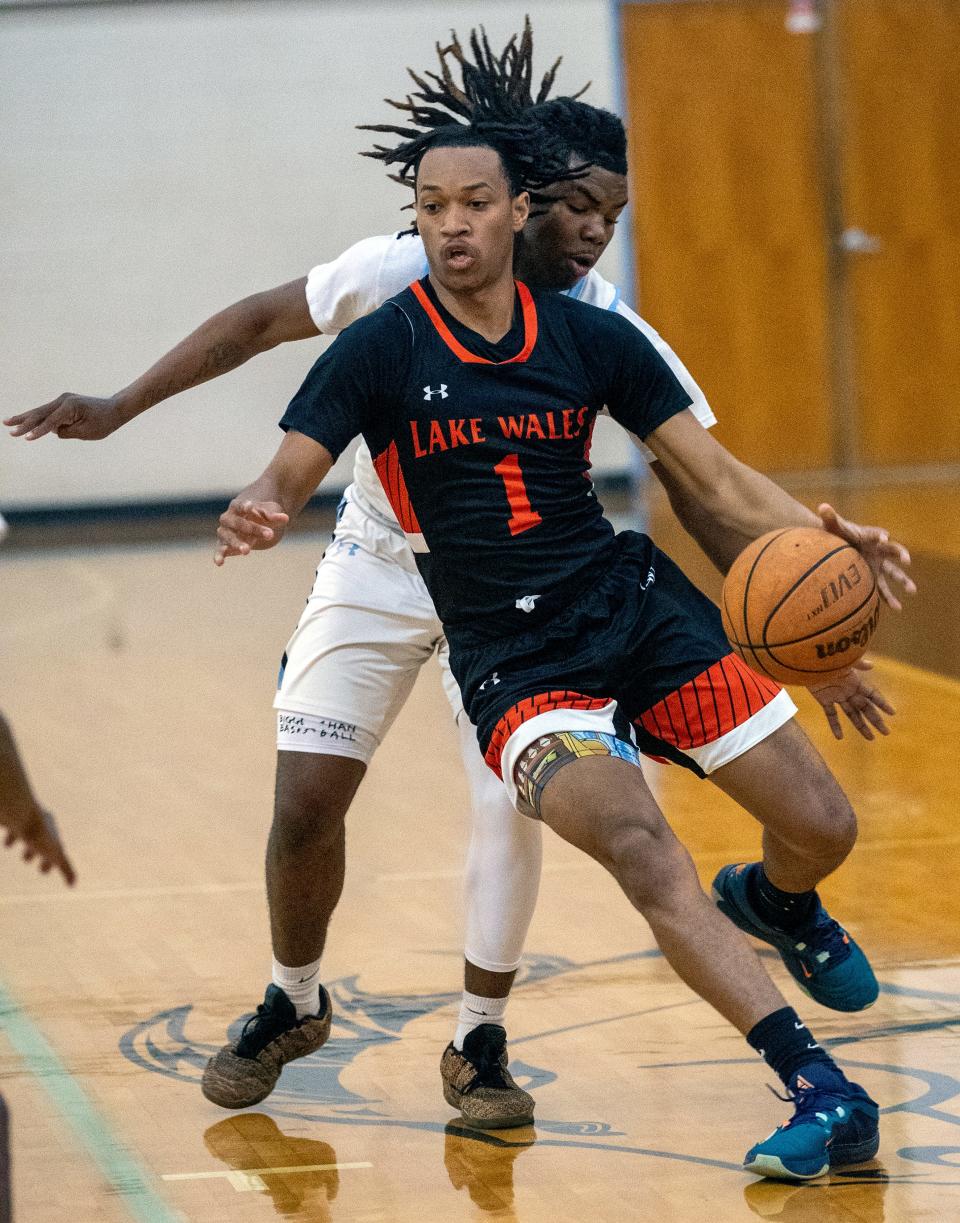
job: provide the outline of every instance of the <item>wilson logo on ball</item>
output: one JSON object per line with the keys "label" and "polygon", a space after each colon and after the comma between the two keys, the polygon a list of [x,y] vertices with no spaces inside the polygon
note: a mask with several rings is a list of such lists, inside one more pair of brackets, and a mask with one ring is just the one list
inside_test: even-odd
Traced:
{"label": "wilson logo on ball", "polygon": [[865,648],[877,627],[879,620],[879,604],[876,612],[871,616],[867,623],[849,634],[842,637],[837,641],[816,645],[818,658],[828,658],[845,652],[852,648]]}

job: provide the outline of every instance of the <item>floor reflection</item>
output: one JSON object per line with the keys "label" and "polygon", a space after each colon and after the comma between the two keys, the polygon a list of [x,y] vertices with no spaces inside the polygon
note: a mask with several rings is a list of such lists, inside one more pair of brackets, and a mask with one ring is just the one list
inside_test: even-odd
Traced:
{"label": "floor reflection", "polygon": [[269,1196],[278,1214],[287,1217],[305,1216],[316,1223],[331,1223],[329,1204],[336,1198],[339,1188],[336,1151],[329,1143],[301,1137],[289,1137],[280,1130],[273,1118],[259,1113],[245,1113],[224,1119],[204,1132],[204,1142],[209,1153],[234,1170],[243,1182],[234,1187],[258,1191]]}
{"label": "floor reflection", "polygon": [[456,1191],[466,1190],[472,1202],[482,1211],[496,1215],[507,1223],[515,1223],[517,1217],[514,1212],[514,1163],[521,1154],[535,1144],[535,1129],[531,1126],[509,1131],[510,1137],[504,1138],[492,1133],[478,1131],[450,1122],[445,1129],[444,1164],[451,1183]]}
{"label": "floor reflection", "polygon": [[[885,1223],[884,1197],[889,1175],[878,1161],[871,1162],[831,1175],[828,1179],[805,1183],[792,1183],[765,1179],[752,1182],[744,1189],[744,1199],[751,1212],[763,1219],[775,1220],[779,1223],[850,1223],[853,1218],[859,1223]],[[855,1191],[855,1205],[849,1194],[852,1186],[858,1186],[860,1191]]]}

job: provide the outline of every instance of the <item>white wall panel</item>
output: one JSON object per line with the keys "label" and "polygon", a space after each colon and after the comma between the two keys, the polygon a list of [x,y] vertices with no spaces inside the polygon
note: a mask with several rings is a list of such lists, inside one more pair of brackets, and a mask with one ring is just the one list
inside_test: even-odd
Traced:
{"label": "white wall panel", "polygon": [[[64,390],[107,395],[125,384],[205,317],[239,297],[295,277],[364,235],[399,227],[405,192],[387,181],[379,164],[356,155],[368,139],[352,125],[390,117],[381,99],[405,92],[404,65],[430,66],[435,42],[454,26],[463,34],[481,17],[496,46],[531,12],[540,71],[565,51],[559,91],[570,92],[592,78],[589,101],[614,104],[610,11],[604,0],[551,0],[547,3],[410,3],[271,0],[260,3],[209,3],[0,10],[0,110],[5,118],[0,154],[0,290],[3,336],[2,416],[41,403]],[[323,343],[310,341],[276,350],[228,376],[163,404],[101,444],[0,440],[0,504],[11,508],[230,494],[257,472],[279,440],[274,423]],[[600,469],[623,469],[627,447],[615,430],[606,429],[595,452]],[[601,269],[617,280],[620,266],[615,244]]]}

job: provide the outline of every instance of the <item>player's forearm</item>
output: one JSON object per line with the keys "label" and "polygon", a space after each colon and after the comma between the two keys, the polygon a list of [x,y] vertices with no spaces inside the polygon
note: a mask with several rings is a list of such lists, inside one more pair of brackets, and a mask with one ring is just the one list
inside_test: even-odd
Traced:
{"label": "player's forearm", "polygon": [[708,559],[721,574],[725,575],[733,561],[747,541],[739,546],[736,538],[729,532],[723,530],[713,518],[703,512],[702,507],[687,495],[660,462],[652,462],[650,469],[664,488],[675,516],[682,527],[700,548]]}
{"label": "player's forearm", "polygon": [[687,527],[717,566],[724,571],[747,544],[761,535],[779,527],[822,525],[819,518],[771,480],[740,461],[715,440],[689,413],[683,412],[671,417],[644,439],[657,460],[661,477],[674,504],[681,506]]}
{"label": "player's forearm", "polygon": [[794,498],[772,480],[729,455],[709,502],[709,516],[712,523],[709,533],[719,561],[729,564],[748,543],[769,531],[783,527],[822,527],[822,522],[815,513]]}
{"label": "player's forearm", "polygon": [[[661,463],[651,463],[651,468],[666,491],[672,509],[681,525],[720,573],[725,575],[740,552],[755,538],[774,526],[766,526],[757,531],[757,523],[779,518],[773,525],[820,525],[819,520],[776,485],[767,480],[768,488],[754,487],[751,492],[764,503],[753,507],[755,516],[749,526],[722,519],[707,511],[701,502],[692,497]],[[771,488],[785,500],[778,499],[775,506],[769,499]]]}
{"label": "player's forearm", "polygon": [[225,374],[280,343],[318,334],[310,318],[305,296],[305,282],[301,280],[241,300],[210,318],[163,356],[143,374],[113,397],[123,424],[153,406],[183,391]]}
{"label": "player's forearm", "polygon": [[327,448],[292,430],[286,433],[276,454],[262,474],[236,497],[234,501],[274,502],[292,519],[298,515],[332,467],[334,460]]}

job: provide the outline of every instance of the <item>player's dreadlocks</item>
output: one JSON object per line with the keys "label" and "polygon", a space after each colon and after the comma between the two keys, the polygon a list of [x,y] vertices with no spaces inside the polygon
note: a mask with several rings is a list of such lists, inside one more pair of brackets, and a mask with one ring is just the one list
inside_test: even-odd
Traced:
{"label": "player's dreadlocks", "polygon": [[582,177],[588,167],[582,163],[571,165],[567,144],[532,119],[521,118],[509,123],[491,119],[478,119],[468,124],[449,124],[419,133],[392,149],[380,148],[376,155],[388,165],[399,165],[398,181],[414,185],[421,160],[430,149],[450,147],[490,147],[497,153],[510,186],[511,196],[527,191],[533,200],[543,200],[543,189],[555,183]]}
{"label": "player's dreadlocks", "polygon": [[[408,115],[408,127],[386,124],[362,125],[363,131],[388,132],[405,139],[397,148],[387,148],[380,143],[364,155],[400,166],[400,174],[391,176],[398,181],[412,184],[419,160],[429,147],[436,147],[440,130],[444,132],[444,143],[450,143],[455,126],[472,125],[474,131],[494,131],[515,145],[507,131],[511,126],[520,137],[520,146],[531,139],[541,144],[534,166],[530,148],[526,150],[527,166],[513,164],[507,174],[519,174],[535,201],[544,198],[537,189],[578,175],[569,173],[570,161],[580,161],[581,175],[587,164],[598,164],[621,175],[626,173],[626,137],[620,117],[577,100],[589,84],[571,97],[548,99],[561,59],[554,61],[533,95],[533,32],[527,16],[520,35],[514,34],[499,55],[493,53],[485,30],[470,32],[471,60],[454,32],[449,46],[437,46],[441,72],[419,72],[406,68],[418,88],[401,103],[387,98],[388,104]],[[461,85],[456,83],[450,61],[460,66]],[[542,129],[538,136],[532,124]]]}
{"label": "player's dreadlocks", "polygon": [[[521,36],[513,35],[499,56],[493,53],[484,30],[470,32],[471,61],[454,32],[449,47],[437,46],[440,74],[427,71],[422,75],[407,69],[418,89],[401,102],[387,99],[388,104],[410,116],[411,127],[388,124],[362,125],[363,129],[400,136],[403,142],[391,148],[379,144],[364,154],[400,168],[394,179],[412,185],[421,159],[429,148],[488,144],[499,153],[514,194],[526,189],[535,201],[547,185],[583,175],[590,159],[580,153],[580,165],[571,168],[571,147],[551,110],[541,116],[537,113],[552,87],[560,59],[544,75],[535,98],[532,93],[532,29],[527,18]],[[449,60],[460,65],[462,85],[456,85]]]}
{"label": "player's dreadlocks", "polygon": [[[512,36],[498,56],[493,52],[484,29],[470,31],[470,49],[473,59],[468,58],[455,32],[451,31],[451,43],[446,47],[436,44],[441,73],[426,71],[421,75],[408,67],[408,73],[418,88],[403,101],[386,99],[388,105],[407,114],[415,129],[424,130],[439,128],[460,120],[469,122],[486,117],[507,122],[547,99],[562,58],[558,58],[542,79],[535,98],[532,92],[532,65],[533,43],[532,27],[527,16],[522,34]],[[390,125],[362,125],[360,129],[398,134],[410,138],[416,134],[414,130]],[[460,66],[461,86],[454,81],[450,59]],[[589,87],[589,83],[572,96],[578,97]],[[376,157],[377,151],[364,154]]]}

